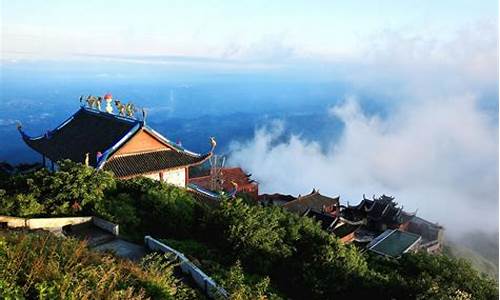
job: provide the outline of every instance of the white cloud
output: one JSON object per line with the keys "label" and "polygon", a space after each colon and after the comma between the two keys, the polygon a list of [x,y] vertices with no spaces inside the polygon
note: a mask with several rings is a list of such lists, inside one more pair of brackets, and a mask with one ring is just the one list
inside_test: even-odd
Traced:
{"label": "white cloud", "polygon": [[445,224],[450,232],[484,228],[498,228],[498,130],[494,122],[476,106],[476,99],[471,96],[458,96],[445,99],[424,100],[417,104],[406,102],[387,118],[365,115],[354,98],[349,98],[341,105],[330,108],[331,118],[340,118],[345,125],[340,141],[323,151],[318,143],[306,141],[298,136],[290,136],[285,142],[277,142],[282,137],[284,124],[279,122],[257,130],[252,140],[242,144],[233,144],[230,162],[242,166],[260,182],[262,192],[276,192],[298,194],[307,193],[314,187],[329,195],[340,195],[344,202],[357,203],[364,194],[370,195],[383,193],[393,195],[409,210],[419,210],[420,215]]}

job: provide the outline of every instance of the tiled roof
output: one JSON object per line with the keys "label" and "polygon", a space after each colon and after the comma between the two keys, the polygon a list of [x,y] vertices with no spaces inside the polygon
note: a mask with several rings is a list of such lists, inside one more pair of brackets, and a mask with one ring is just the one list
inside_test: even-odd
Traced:
{"label": "tiled roof", "polygon": [[376,238],[367,246],[369,250],[377,253],[383,255],[393,257],[398,257],[405,253],[411,249],[421,240],[420,236],[415,234],[398,230],[387,230]]}
{"label": "tiled roof", "polygon": [[136,154],[119,156],[113,157],[105,163],[103,169],[108,171],[112,171],[117,177],[128,177],[141,174],[146,174],[173,168],[197,164],[202,162],[210,156],[210,154],[199,156],[193,155],[182,151],[170,150],[162,150],[158,151],[154,151]]}
{"label": "tiled roof", "polygon": [[[254,181],[250,179],[250,175],[247,175],[239,166],[234,168],[224,168],[221,170],[223,181],[222,186],[224,191],[228,192],[234,189],[231,181],[235,182],[238,186],[238,192],[243,191],[253,191],[258,188],[258,184]],[[190,178],[189,182],[197,185],[202,187],[206,189],[210,189],[210,176],[204,176],[198,177]]]}
{"label": "tiled roof", "polygon": [[36,138],[31,138],[22,132],[23,139],[30,147],[54,161],[65,159],[69,159],[76,162],[84,162],[86,153],[89,153],[89,164],[93,166],[97,166],[96,156],[98,152],[103,152],[116,143],[139,123],[139,121],[113,115],[99,111],[82,108],[80,110],[54,130],[48,132],[44,135]]}
{"label": "tiled roof", "polygon": [[383,195],[379,198],[375,199],[372,205],[367,209],[368,213],[368,217],[374,220],[381,220],[383,219],[387,221],[392,221],[396,222],[400,221],[400,217],[401,209],[397,208],[397,203],[393,202],[394,198]]}
{"label": "tiled roof", "polygon": [[333,234],[339,238],[342,238],[352,233],[357,230],[360,226],[361,225],[353,225],[346,223],[337,227],[333,230]]}
{"label": "tiled roof", "polygon": [[295,197],[290,195],[287,195],[276,193],[272,194],[262,194],[258,196],[258,200],[261,201],[283,202],[289,202],[294,200],[298,198]]}
{"label": "tiled roof", "polygon": [[422,218],[416,216],[411,219],[408,227],[408,231],[417,234],[421,235],[424,242],[430,241],[439,240],[442,232],[444,228],[438,224],[430,222]]}
{"label": "tiled roof", "polygon": [[187,189],[188,191],[193,197],[198,202],[213,208],[219,205],[220,201],[221,200],[219,195],[213,192],[204,189],[194,184],[188,184]]}
{"label": "tiled roof", "polygon": [[394,202],[394,198],[384,195],[379,198],[374,198],[373,200],[363,199],[357,206],[348,206],[342,213],[343,217],[352,221],[358,221],[367,217],[370,220],[383,222],[387,224],[402,224],[412,219],[415,214],[404,212],[402,208],[398,208],[396,202]]}
{"label": "tiled roof", "polygon": [[[75,162],[84,163],[87,152],[89,156],[89,165],[111,171],[118,177],[130,177],[136,175],[151,173],[182,166],[187,166],[200,163],[212,154],[200,155],[186,150],[170,141],[145,125],[142,121],[83,107],[55,129],[42,136],[34,138],[27,135],[20,129],[24,141],[33,149],[54,161],[69,159]],[[157,139],[168,146],[169,150],[141,153],[112,157],[111,155],[125,142],[131,138],[137,132],[143,129],[152,133]],[[102,158],[97,162],[97,152],[102,153]]]}
{"label": "tiled roof", "polygon": [[331,215],[311,210],[308,210],[305,214],[305,216],[313,218],[320,222],[322,229],[326,230],[330,230],[333,224],[337,219],[337,218]]}
{"label": "tiled roof", "polygon": [[339,197],[332,198],[321,195],[318,191],[314,190],[311,194],[304,196],[299,197],[295,200],[289,202],[283,205],[282,207],[299,214],[302,215],[309,209],[313,210],[317,212],[322,212],[325,207],[335,206],[339,206]]}

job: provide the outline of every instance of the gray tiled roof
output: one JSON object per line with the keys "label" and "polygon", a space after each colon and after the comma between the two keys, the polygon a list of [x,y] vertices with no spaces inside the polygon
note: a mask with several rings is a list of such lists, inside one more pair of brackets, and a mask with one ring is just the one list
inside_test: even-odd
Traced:
{"label": "gray tiled roof", "polygon": [[287,203],[282,207],[299,214],[302,215],[309,209],[319,212],[322,212],[324,207],[328,207],[333,205],[338,207],[339,201],[339,197],[332,198],[321,195],[318,191],[313,191],[312,193],[305,196],[298,197],[297,199]]}
{"label": "gray tiled roof", "polygon": [[143,153],[113,157],[105,163],[103,169],[108,171],[112,171],[117,177],[127,177],[141,174],[145,174],[167,169],[196,164],[200,163],[209,157],[210,154],[199,156],[192,155],[182,151],[170,150],[161,150],[159,151],[147,152]]}
{"label": "gray tiled roof", "polygon": [[86,153],[89,153],[89,164],[95,167],[97,164],[96,158],[97,152],[103,152],[115,144],[138,124],[138,120],[129,119],[98,111],[82,108],[70,118],[54,130],[48,132],[42,136],[37,138],[32,138],[23,133],[23,139],[30,147],[54,161],[65,159],[69,159],[75,162],[84,162]]}

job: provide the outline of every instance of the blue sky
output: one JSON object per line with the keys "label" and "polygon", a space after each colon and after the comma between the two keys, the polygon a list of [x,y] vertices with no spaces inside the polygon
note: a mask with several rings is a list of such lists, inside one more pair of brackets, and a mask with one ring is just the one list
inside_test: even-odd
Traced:
{"label": "blue sky", "polygon": [[35,58],[60,58],[76,54],[93,55],[160,55],[193,56],[241,60],[296,58],[347,58],[358,55],[374,39],[384,32],[396,32],[405,36],[418,36],[441,40],[451,39],[457,31],[478,23],[497,23],[497,1],[274,1],[68,1],[2,1],[2,59]]}

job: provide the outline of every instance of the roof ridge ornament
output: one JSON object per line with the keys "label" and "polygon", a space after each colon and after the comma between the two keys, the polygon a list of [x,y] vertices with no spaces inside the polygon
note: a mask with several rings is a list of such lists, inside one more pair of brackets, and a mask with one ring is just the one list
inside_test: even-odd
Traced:
{"label": "roof ridge ornament", "polygon": [[126,108],[124,104],[122,104],[120,100],[116,99],[115,98],[114,102],[120,116],[125,116],[126,112]]}
{"label": "roof ridge ornament", "polygon": [[113,108],[111,104],[113,99],[112,100],[112,95],[111,93],[107,93],[104,97],[104,99],[106,102],[106,108],[105,108],[107,113],[112,114],[113,112]]}
{"label": "roof ridge ornament", "polygon": [[133,118],[135,113],[137,110],[132,102],[128,102],[125,106],[125,110],[127,117]]}
{"label": "roof ridge ornament", "polygon": [[144,126],[146,126],[146,122],[147,112],[145,108],[144,107],[140,110],[142,110],[142,121]]}
{"label": "roof ridge ornament", "polygon": [[210,137],[211,148],[210,153],[213,153],[216,147],[217,143],[215,139],[215,137]]}

